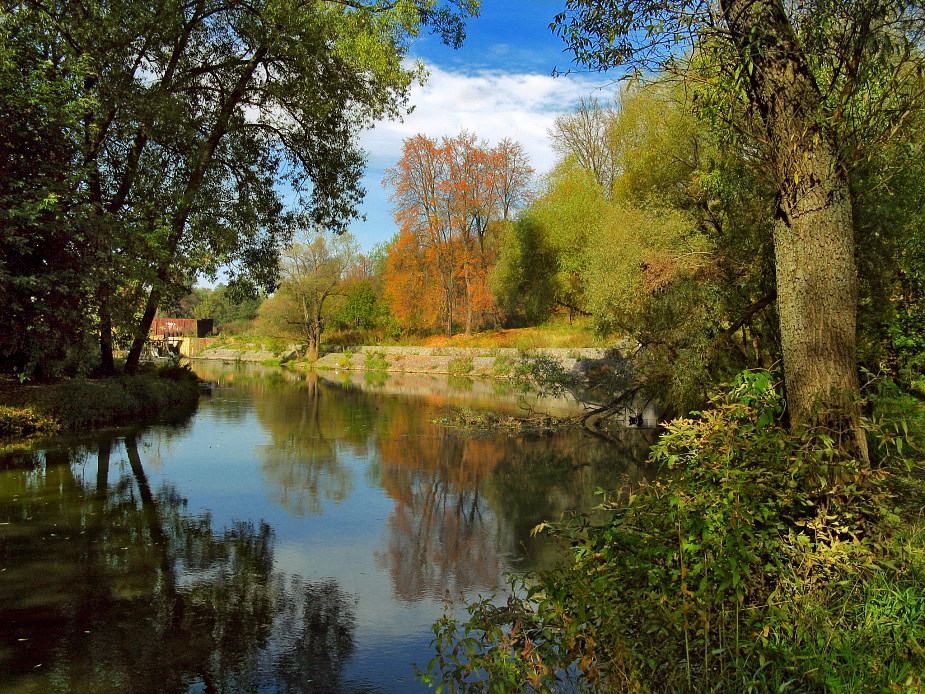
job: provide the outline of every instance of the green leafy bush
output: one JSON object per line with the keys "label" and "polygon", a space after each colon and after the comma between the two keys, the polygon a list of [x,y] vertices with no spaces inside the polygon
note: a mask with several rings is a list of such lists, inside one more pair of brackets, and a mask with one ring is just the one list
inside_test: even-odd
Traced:
{"label": "green leafy bush", "polygon": [[[46,386],[30,386],[20,391],[16,398],[23,401],[15,404],[20,407],[2,409],[19,411],[19,431],[10,428],[7,435],[21,435],[57,429],[72,430],[128,423],[141,419],[172,413],[188,411],[194,407],[200,394],[199,379],[187,367],[169,366],[146,369],[135,375],[103,379],[76,379]],[[4,421],[13,427],[12,419]],[[23,412],[31,413],[29,417],[24,418]]]}
{"label": "green leafy bush", "polygon": [[472,372],[474,367],[472,357],[456,357],[458,358],[451,359],[448,364],[448,374],[451,376],[466,376]]}
{"label": "green leafy bush", "polygon": [[460,691],[554,689],[565,686],[618,691],[917,691],[925,682],[925,533],[919,525],[901,525],[894,488],[895,477],[922,470],[902,457],[896,437],[877,438],[878,464],[862,464],[842,454],[825,430],[787,431],[779,421],[785,407],[768,373],[745,373],[708,410],[671,422],[652,452],[652,462],[661,465],[661,477],[623,498],[604,502],[611,515],[608,523],[596,526],[585,516],[542,526],[572,543],[574,560],[561,568],[516,584],[506,604],[483,600],[469,607],[470,618],[462,623],[448,616],[434,625],[436,655],[421,679]]}
{"label": "green leafy bush", "polygon": [[381,352],[367,352],[365,356],[365,369],[368,371],[387,371],[389,368],[389,362],[385,354]]}
{"label": "green leafy bush", "polygon": [[0,405],[0,437],[20,437],[42,432],[51,432],[57,429],[56,424],[50,419],[35,412],[30,408],[22,407],[12,407]]}

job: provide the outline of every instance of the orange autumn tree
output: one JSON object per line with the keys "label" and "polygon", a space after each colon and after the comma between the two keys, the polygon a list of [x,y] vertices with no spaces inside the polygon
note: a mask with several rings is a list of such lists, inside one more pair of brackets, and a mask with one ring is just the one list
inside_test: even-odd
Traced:
{"label": "orange autumn tree", "polygon": [[533,171],[522,145],[506,139],[494,148],[465,130],[458,136],[437,141],[420,134],[405,141],[401,161],[387,172],[384,184],[391,188],[395,219],[400,228],[398,239],[390,250],[386,265],[385,292],[394,315],[402,327],[419,331],[443,329],[450,336],[457,326],[463,326],[467,333],[498,319],[498,311],[489,287],[489,277],[497,257],[497,232],[499,223],[506,221],[527,199]]}

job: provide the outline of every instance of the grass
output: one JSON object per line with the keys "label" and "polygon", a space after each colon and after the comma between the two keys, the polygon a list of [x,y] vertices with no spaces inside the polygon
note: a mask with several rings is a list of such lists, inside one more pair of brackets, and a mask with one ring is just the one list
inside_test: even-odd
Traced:
{"label": "grass", "polygon": [[144,368],[136,375],[99,379],[76,379],[51,384],[23,385],[11,380],[0,382],[0,437],[17,437],[61,431],[71,431],[131,423],[193,408],[198,400],[200,391],[199,380],[190,370],[180,367]]}
{"label": "grass", "polygon": [[589,317],[577,317],[571,324],[566,315],[556,315],[544,324],[530,327],[492,330],[475,333],[469,335],[459,334],[449,337],[442,335],[419,335],[409,334],[397,337],[381,329],[369,331],[347,331],[333,332],[325,336],[324,342],[329,345],[348,346],[373,345],[390,346],[457,347],[490,349],[509,348],[524,350],[540,348],[569,348],[602,347],[611,346],[613,339],[596,335]]}
{"label": "grass", "polygon": [[586,318],[576,319],[571,325],[566,316],[557,316],[542,325],[523,328],[513,328],[481,332],[469,335],[459,334],[449,337],[441,335],[426,337],[417,341],[421,346],[434,347],[506,348],[525,350],[540,348],[569,348],[602,347],[607,346],[613,341],[596,335],[591,326],[590,320]]}
{"label": "grass", "polygon": [[236,335],[221,335],[211,340],[209,344],[209,349],[225,348],[246,351],[264,351],[278,354],[288,351],[293,343],[291,339],[248,333]]}

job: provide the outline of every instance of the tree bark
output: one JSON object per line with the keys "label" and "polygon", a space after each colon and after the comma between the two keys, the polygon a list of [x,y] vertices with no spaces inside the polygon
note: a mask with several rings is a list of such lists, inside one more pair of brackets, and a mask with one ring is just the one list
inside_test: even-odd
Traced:
{"label": "tree bark", "polygon": [[778,215],[774,235],[778,304],[788,405],[793,425],[829,426],[843,449],[867,461],[868,453],[860,418],[856,352],[858,286],[851,198],[846,174],[840,163],[834,141],[824,125],[821,94],[780,0],[721,0],[722,8],[747,76],[750,99],[761,115],[768,136],[770,156],[778,184]]}

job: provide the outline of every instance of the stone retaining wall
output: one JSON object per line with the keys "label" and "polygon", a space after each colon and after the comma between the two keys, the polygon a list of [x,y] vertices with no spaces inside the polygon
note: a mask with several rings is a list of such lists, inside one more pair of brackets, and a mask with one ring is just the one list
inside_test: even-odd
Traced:
{"label": "stone retaining wall", "polygon": [[398,347],[381,347],[367,346],[351,351],[328,353],[313,364],[316,369],[361,371],[366,370],[405,373],[445,374],[459,376],[505,378],[513,376],[517,363],[525,358],[541,356],[553,359],[564,369],[572,371],[586,371],[595,367],[615,363],[623,358],[616,349],[593,348],[577,349],[548,348],[525,351],[513,349]]}
{"label": "stone retaining wall", "polygon": [[[389,346],[364,346],[348,350],[329,352],[309,367],[326,370],[375,371],[427,374],[444,374],[460,376],[506,378],[513,375],[516,364],[525,358],[542,356],[553,359],[565,370],[584,371],[600,366],[616,363],[622,359],[619,348],[542,348],[523,351],[511,348],[476,348]],[[262,363],[272,361],[288,362],[296,359],[298,355],[294,350],[279,354],[268,351],[225,348],[204,349],[193,358],[229,362],[251,362]]]}

